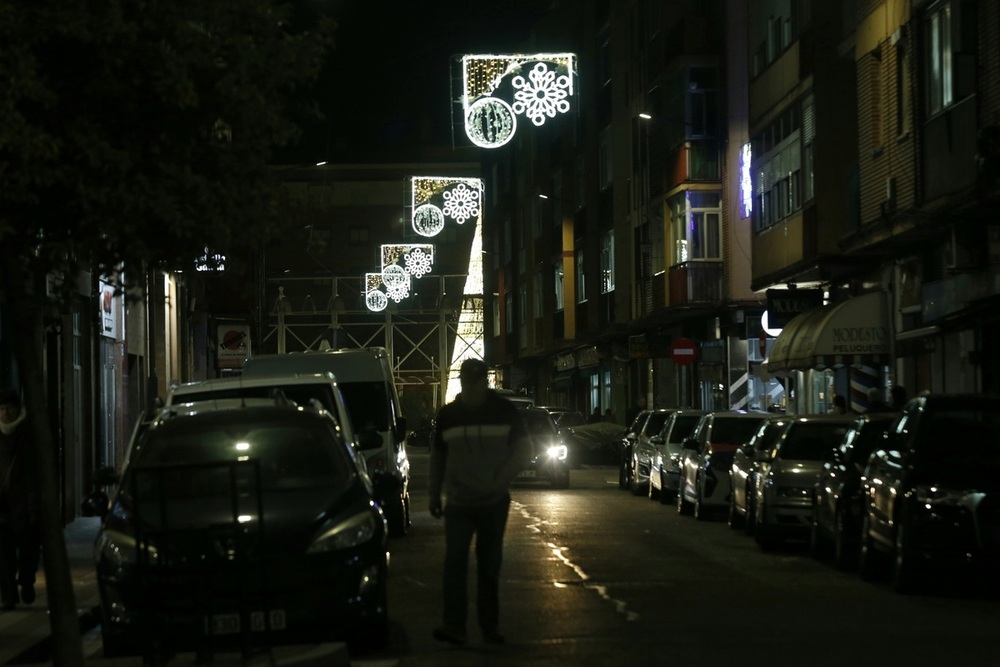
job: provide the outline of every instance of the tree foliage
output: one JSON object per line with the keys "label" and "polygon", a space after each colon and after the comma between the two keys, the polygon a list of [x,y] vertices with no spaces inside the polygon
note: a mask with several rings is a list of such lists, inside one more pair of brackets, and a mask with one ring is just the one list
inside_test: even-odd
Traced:
{"label": "tree foliage", "polygon": [[87,270],[114,275],[123,265],[132,271],[151,266],[167,269],[188,267],[206,251],[226,253],[242,239],[261,240],[275,223],[278,190],[272,183],[267,163],[275,150],[297,139],[299,122],[318,113],[306,100],[331,43],[331,23],[321,20],[309,26],[293,24],[293,7],[272,0],[5,0],[0,3],[0,295],[14,325],[14,345],[34,442],[28,457],[42,498],[41,527],[54,663],[70,667],[83,664],[73,586],[63,537],[56,475],[57,445],[51,433],[42,375],[41,295],[47,273]]}
{"label": "tree foliage", "polygon": [[269,183],[267,164],[274,150],[297,139],[297,123],[318,113],[300,94],[317,76],[330,43],[330,26],[322,22],[312,26],[293,25],[293,8],[268,0],[17,0],[0,4],[0,177],[0,242],[15,244],[43,270],[63,267],[67,261],[109,272],[122,263],[147,262],[167,268],[188,265],[208,247],[223,252],[242,237],[257,238],[271,228],[277,190]]}

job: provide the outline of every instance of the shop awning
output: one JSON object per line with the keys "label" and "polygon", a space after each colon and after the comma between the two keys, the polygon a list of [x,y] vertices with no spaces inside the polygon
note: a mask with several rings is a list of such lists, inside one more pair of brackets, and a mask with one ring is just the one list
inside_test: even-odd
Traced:
{"label": "shop awning", "polygon": [[873,365],[889,363],[890,345],[889,323],[886,294],[881,291],[852,298],[837,304],[807,311],[793,318],[775,340],[767,360],[767,371],[773,374],[785,371],[835,367],[847,365]]}

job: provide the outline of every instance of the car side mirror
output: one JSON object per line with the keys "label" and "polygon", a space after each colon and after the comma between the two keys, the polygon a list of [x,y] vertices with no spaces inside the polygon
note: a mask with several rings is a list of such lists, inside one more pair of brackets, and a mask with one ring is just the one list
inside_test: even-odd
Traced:
{"label": "car side mirror", "polygon": [[652,445],[659,446],[664,444],[664,440],[661,435],[657,435],[650,438],[650,442]]}
{"label": "car side mirror", "polygon": [[698,440],[694,438],[686,438],[682,443],[682,448],[686,450],[698,450],[699,446]]}

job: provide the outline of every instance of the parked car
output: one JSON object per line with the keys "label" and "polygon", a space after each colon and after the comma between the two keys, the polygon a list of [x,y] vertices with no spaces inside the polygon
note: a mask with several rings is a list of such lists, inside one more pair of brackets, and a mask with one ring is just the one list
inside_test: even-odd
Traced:
{"label": "parked car", "polygon": [[861,520],[861,477],[870,455],[874,450],[883,448],[887,437],[898,415],[892,411],[860,414],[845,434],[843,441],[833,450],[833,458],[823,464],[814,488],[811,523],[810,550],[815,556],[822,556],[831,550],[836,566],[844,570],[857,565]]}
{"label": "parked car", "polygon": [[772,417],[764,421],[748,442],[736,450],[730,471],[730,481],[732,489],[730,498],[728,523],[733,529],[742,527],[747,534],[752,534],[755,521],[755,506],[754,502],[756,478],[760,467],[760,461],[766,457],[780,437],[787,424],[791,421],[791,417],[782,415]]}
{"label": "parked car", "polygon": [[638,412],[631,424],[627,425],[624,434],[619,442],[618,460],[619,470],[619,489],[630,489],[630,481],[632,457],[632,448],[650,415],[652,411],[647,409]]}
{"label": "parked car", "polygon": [[736,449],[749,440],[769,415],[762,413],[750,413],[735,411],[716,411],[703,415],[691,436],[683,442],[683,449],[677,501],[677,511],[682,514],[693,513],[697,519],[707,519],[712,511],[727,507],[731,491],[729,472]]}
{"label": "parked car", "polygon": [[990,578],[998,563],[1000,539],[1000,396],[970,395],[928,395],[909,400],[884,445],[871,455],[861,482],[863,504],[860,559],[861,577],[871,580],[879,571],[877,560],[887,556],[891,562],[892,584],[898,592],[918,592],[928,581],[925,575],[935,570],[957,573],[969,570]]}
{"label": "parked car", "polygon": [[388,630],[387,591],[387,528],[383,512],[373,500],[373,485],[328,411],[278,403],[228,408],[202,406],[162,412],[138,439],[119,477],[109,468],[99,472],[104,484],[118,483],[110,504],[83,503],[103,518],[94,546],[104,654],[156,656],[183,651],[228,651],[263,645],[280,645],[348,640],[359,645],[384,644]]}
{"label": "parked car", "polygon": [[362,434],[372,431],[378,434],[377,447],[374,439],[361,446],[375,487],[376,498],[385,511],[392,536],[405,536],[410,526],[410,464],[406,444],[408,432],[406,420],[403,416],[389,352],[383,347],[366,347],[284,354],[258,354],[246,360],[241,377],[245,379],[329,372],[334,374],[356,432]]}
{"label": "parked car", "polygon": [[553,488],[568,488],[570,479],[570,466],[567,446],[560,435],[550,414],[544,409],[526,407],[519,410],[526,429],[532,440],[532,453],[530,462],[519,474],[518,480],[543,480],[549,482]]}
{"label": "parked car", "polygon": [[650,411],[642,427],[636,434],[629,447],[631,455],[628,467],[628,482],[629,488],[634,495],[647,495],[652,462],[657,450],[650,440],[660,433],[666,420],[674,411],[673,409],[655,409]]}
{"label": "parked car", "polygon": [[662,504],[675,502],[680,478],[682,447],[683,441],[690,436],[705,412],[704,410],[680,409],[669,415],[659,433],[648,440],[655,451],[651,456],[651,465],[648,488],[650,498],[658,498]]}
{"label": "parked car", "polygon": [[771,549],[789,536],[808,536],[811,522],[813,489],[823,463],[832,458],[834,449],[841,443],[854,418],[848,414],[831,415],[795,416],[782,432],[780,438],[761,461],[755,484],[754,538],[763,549]]}

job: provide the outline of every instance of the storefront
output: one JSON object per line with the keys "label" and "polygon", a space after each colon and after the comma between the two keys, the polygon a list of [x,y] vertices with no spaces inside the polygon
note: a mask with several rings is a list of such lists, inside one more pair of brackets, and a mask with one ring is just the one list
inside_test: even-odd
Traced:
{"label": "storefront", "polygon": [[788,413],[795,414],[815,414],[829,411],[835,394],[840,394],[849,398],[848,403],[852,410],[862,412],[867,406],[867,390],[875,386],[885,389],[888,383],[888,366],[891,361],[891,333],[888,314],[888,298],[886,292],[873,292],[835,304],[813,309],[795,317],[784,327],[771,348],[766,364],[768,373],[785,377]]}

